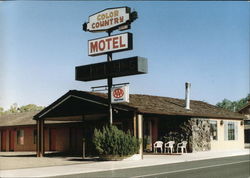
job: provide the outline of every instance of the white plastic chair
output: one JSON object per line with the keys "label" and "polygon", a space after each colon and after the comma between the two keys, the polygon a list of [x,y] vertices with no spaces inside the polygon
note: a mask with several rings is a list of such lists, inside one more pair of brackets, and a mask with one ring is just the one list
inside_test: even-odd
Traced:
{"label": "white plastic chair", "polygon": [[182,142],[177,144],[177,154],[180,147],[183,155],[183,153],[185,148],[185,152],[187,153],[187,147],[186,149],[187,144],[187,141],[182,141]]}
{"label": "white plastic chair", "polygon": [[161,141],[157,141],[153,144],[154,148],[154,152],[157,153],[157,149],[160,148],[162,154],[163,149],[162,146],[163,148],[163,142]]}
{"label": "white plastic chair", "polygon": [[165,146],[165,152],[166,154],[166,149],[169,154],[169,149],[171,154],[172,154],[174,150],[173,145],[174,147],[175,141],[170,141],[166,143],[165,142],[164,148]]}

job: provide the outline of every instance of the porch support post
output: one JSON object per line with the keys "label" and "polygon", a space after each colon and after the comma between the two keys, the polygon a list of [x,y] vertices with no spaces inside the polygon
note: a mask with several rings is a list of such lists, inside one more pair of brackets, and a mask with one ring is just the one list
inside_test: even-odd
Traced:
{"label": "porch support post", "polygon": [[44,131],[44,119],[42,119],[41,122],[41,157],[43,157],[45,152],[45,149],[44,144],[45,146],[44,142],[45,140]]}
{"label": "porch support post", "polygon": [[140,146],[139,153],[141,157],[142,160],[143,158],[143,115],[139,114],[138,115],[138,137],[140,140],[141,141]]}
{"label": "porch support post", "polygon": [[82,158],[85,159],[86,149],[85,148],[86,144],[85,131],[85,124],[86,126],[84,116],[83,114],[82,121],[82,130],[83,128],[82,133],[83,134],[82,141]]}
{"label": "porch support post", "polygon": [[40,124],[39,120],[36,120],[37,133],[36,144],[36,151],[37,157],[40,157],[40,151],[41,153],[40,144],[40,136],[41,138],[40,133]]}
{"label": "porch support post", "polygon": [[137,136],[137,115],[138,114],[134,113],[133,120],[133,134],[136,138]]}
{"label": "porch support post", "polygon": [[42,119],[38,120],[37,121],[37,157],[43,157],[44,155],[44,120]]}
{"label": "porch support post", "polygon": [[[0,129],[0,143],[2,144],[2,131]],[[1,144],[0,147],[0,153],[2,150],[2,146]]]}
{"label": "porch support post", "polygon": [[[158,118],[154,118],[152,124],[152,144],[156,142],[158,139]],[[152,147],[153,149],[153,146]]]}

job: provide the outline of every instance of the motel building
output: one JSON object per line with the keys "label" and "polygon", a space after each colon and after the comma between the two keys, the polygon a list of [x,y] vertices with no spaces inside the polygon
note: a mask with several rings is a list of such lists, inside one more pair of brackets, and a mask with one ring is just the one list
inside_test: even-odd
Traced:
{"label": "motel building", "polygon": [[240,109],[239,113],[244,114],[246,117],[244,121],[245,131],[244,129],[245,135],[245,148],[250,148],[250,100],[248,100],[248,103],[241,109]]}
{"label": "motel building", "polygon": [[[202,101],[179,99],[174,98],[157,96],[134,94],[130,94],[129,103],[125,103],[113,104],[113,124],[124,131],[128,131],[138,138],[142,140],[140,152],[152,152],[154,143],[160,140],[164,142],[172,140],[168,135],[173,132],[177,134],[183,132],[180,127],[185,123],[191,123],[188,137],[182,137],[180,141],[184,140],[188,142],[187,147],[188,152],[192,152],[214,150],[235,150],[244,149],[244,115],[226,110],[207,103]],[[93,134],[95,128],[102,128],[102,126],[109,123],[109,115],[107,94],[102,93],[71,90],[39,112],[32,112],[3,115],[0,118],[0,124],[1,140],[0,151],[37,151],[37,156],[43,156],[45,152],[52,151],[63,152],[82,155],[83,149],[83,141],[85,144],[85,152],[86,156],[94,155],[94,149],[91,141]],[[186,107],[188,103],[190,108]]]}

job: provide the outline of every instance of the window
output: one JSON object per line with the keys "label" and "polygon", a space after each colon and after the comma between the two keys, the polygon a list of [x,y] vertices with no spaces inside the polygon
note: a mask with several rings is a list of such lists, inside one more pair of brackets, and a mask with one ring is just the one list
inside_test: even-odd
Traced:
{"label": "window", "polygon": [[211,140],[217,140],[218,139],[217,128],[217,121],[210,120],[210,136]]}
{"label": "window", "polygon": [[228,125],[228,140],[235,140],[235,124],[233,122],[229,122]]}
{"label": "window", "polygon": [[17,130],[17,144],[20,145],[24,145],[24,130]]}
{"label": "window", "polygon": [[33,143],[36,144],[37,138],[37,129],[34,129],[33,132]]}
{"label": "window", "polygon": [[238,138],[238,123],[236,122],[231,121],[227,121],[226,120],[224,129],[225,137],[224,135],[225,139],[226,140],[237,140]]}
{"label": "window", "polygon": [[250,125],[250,120],[245,120],[244,123],[246,125]]}

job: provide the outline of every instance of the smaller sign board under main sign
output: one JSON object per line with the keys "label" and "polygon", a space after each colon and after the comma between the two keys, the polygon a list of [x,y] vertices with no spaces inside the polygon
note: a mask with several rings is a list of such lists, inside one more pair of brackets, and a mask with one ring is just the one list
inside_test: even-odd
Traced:
{"label": "smaller sign board under main sign", "polygon": [[112,87],[111,92],[111,102],[114,103],[129,102],[129,89],[128,85],[124,85],[126,86],[114,87]]}
{"label": "smaller sign board under main sign", "polygon": [[109,62],[105,62],[92,64],[81,66],[77,66],[75,69],[75,79],[79,81],[91,81],[96,80],[105,79],[109,77],[119,77],[133,75],[139,74],[143,74],[147,73],[148,69],[147,60],[148,59],[136,56],[134,57],[127,58],[123,59],[115,60]]}
{"label": "smaller sign board under main sign", "polygon": [[105,54],[111,52],[118,52],[132,49],[132,33],[121,33],[123,34],[114,35],[102,38],[95,39],[91,40],[88,41],[88,55],[91,56],[95,56]]}
{"label": "smaller sign board under main sign", "polygon": [[99,31],[100,32],[118,29],[120,27],[126,25],[128,25],[137,18],[137,14],[136,12],[130,13],[130,8],[126,7],[119,7],[117,8],[109,8],[89,16],[89,22],[84,24],[83,25],[83,29],[84,31],[97,32]]}

